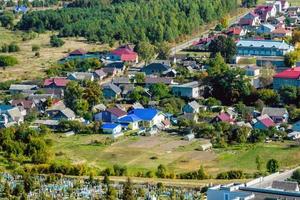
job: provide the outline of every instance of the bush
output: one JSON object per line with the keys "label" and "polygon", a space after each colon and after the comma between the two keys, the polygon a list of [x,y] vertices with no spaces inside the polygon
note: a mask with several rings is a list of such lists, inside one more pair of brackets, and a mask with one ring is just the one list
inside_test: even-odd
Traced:
{"label": "bush", "polygon": [[14,57],[12,56],[1,56],[0,54],[0,67],[14,66],[14,65],[18,64],[18,60]]}
{"label": "bush", "polygon": [[222,172],[217,175],[216,179],[240,179],[244,178],[244,174],[243,171],[239,170],[231,170],[227,172]]}
{"label": "bush", "polygon": [[64,45],[64,41],[57,36],[56,35],[52,35],[50,38],[50,45],[53,47],[60,47]]}
{"label": "bush", "polygon": [[278,172],[279,168],[279,164],[277,160],[273,159],[270,159],[267,163],[266,167],[269,173],[273,173]]}
{"label": "bush", "polygon": [[20,48],[16,43],[12,43],[8,45],[6,44],[4,44],[1,48],[1,52],[5,53],[9,53],[16,52],[20,51]]}
{"label": "bush", "polygon": [[38,45],[32,45],[32,51],[39,51],[40,50],[40,46]]}

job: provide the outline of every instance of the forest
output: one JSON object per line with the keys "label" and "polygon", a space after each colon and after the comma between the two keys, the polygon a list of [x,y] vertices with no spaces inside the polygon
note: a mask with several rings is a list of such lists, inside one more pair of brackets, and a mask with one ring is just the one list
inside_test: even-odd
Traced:
{"label": "forest", "polygon": [[116,41],[137,43],[139,41],[148,41],[152,43],[158,43],[164,41],[174,41],[181,36],[190,34],[198,29],[201,25],[218,19],[237,7],[234,0],[166,0],[162,1],[158,0],[139,0],[115,1],[108,3],[103,3],[96,1],[89,1],[88,5],[85,1],[78,0],[61,9],[29,12],[25,14],[17,25],[17,28],[21,30],[32,30],[38,32],[43,32],[47,30],[52,30],[59,31],[59,36],[63,37],[74,36],[81,36],[86,38],[90,41],[97,41],[112,44]]}

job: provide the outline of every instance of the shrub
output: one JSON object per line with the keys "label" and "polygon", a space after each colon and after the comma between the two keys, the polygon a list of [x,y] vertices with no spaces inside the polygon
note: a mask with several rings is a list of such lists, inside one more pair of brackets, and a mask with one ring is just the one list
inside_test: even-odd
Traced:
{"label": "shrub", "polygon": [[267,163],[266,167],[268,171],[268,172],[273,173],[277,172],[279,169],[279,165],[278,161],[274,159],[270,159]]}
{"label": "shrub", "polygon": [[64,41],[57,36],[56,35],[52,35],[50,38],[50,45],[53,47],[60,47],[64,45]]}
{"label": "shrub", "polygon": [[14,66],[14,65],[18,64],[18,61],[15,57],[11,56],[4,56],[0,55],[0,67]]}
{"label": "shrub", "polygon": [[244,178],[244,174],[243,171],[239,170],[231,170],[227,172],[222,172],[217,175],[216,179],[240,179]]}
{"label": "shrub", "polygon": [[40,50],[40,46],[35,44],[36,45],[32,45],[32,51],[39,51]]}

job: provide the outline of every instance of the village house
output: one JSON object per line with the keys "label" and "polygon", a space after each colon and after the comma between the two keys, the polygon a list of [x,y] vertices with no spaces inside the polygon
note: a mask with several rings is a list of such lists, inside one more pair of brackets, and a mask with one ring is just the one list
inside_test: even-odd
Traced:
{"label": "village house", "polygon": [[104,111],[101,112],[96,114],[94,117],[94,118],[96,121],[111,122],[118,122],[118,120],[122,117],[126,116],[128,114],[125,111],[119,108],[113,107],[114,108],[109,108]]}
{"label": "village house", "polygon": [[233,36],[242,37],[246,35],[247,31],[247,30],[241,27],[237,26],[238,27],[233,27],[229,28],[227,32],[225,33],[229,36]]}
{"label": "village house", "polygon": [[273,30],[271,34],[272,38],[280,38],[291,37],[292,35],[292,31],[284,28],[275,28],[277,29]]}
{"label": "village house", "polygon": [[216,116],[216,117],[212,119],[211,123],[224,122],[231,123],[232,125],[235,121],[235,117],[229,113],[227,112],[221,112],[221,113]]}
{"label": "village house", "polygon": [[98,69],[93,72],[94,77],[96,80],[100,80],[100,81],[107,77],[109,75],[102,69]]}
{"label": "village house", "polygon": [[236,184],[230,184],[226,185],[219,185],[212,187],[209,188],[207,192],[207,200],[251,200],[255,198],[255,195],[250,192],[246,192],[242,191],[239,190],[239,187],[244,185]]}
{"label": "village house", "polygon": [[254,11],[255,14],[259,15],[261,21],[263,22],[267,22],[267,20],[271,17],[275,17],[277,13],[277,10],[275,5],[273,4],[271,5],[261,5],[256,7]]}
{"label": "village house", "polygon": [[300,87],[300,67],[294,67],[296,68],[291,68],[278,73],[274,76],[273,77],[273,87],[275,90],[279,90],[280,89],[284,86],[291,86]]}
{"label": "village house", "polygon": [[67,84],[70,80],[67,79],[67,77],[52,77],[54,78],[49,78],[44,80],[44,82],[43,86],[46,88],[51,88],[60,89],[65,88]]}
{"label": "village house", "polygon": [[253,122],[252,121],[253,125],[253,128],[263,130],[265,130],[271,127],[275,127],[276,124],[274,122],[269,116],[265,114],[266,115],[262,115],[258,117],[257,118],[252,120]]}
{"label": "village house", "polygon": [[286,108],[278,108],[268,107],[264,107],[261,113],[263,115],[267,115],[276,123],[284,123],[288,121],[288,112]]}
{"label": "village house", "polygon": [[172,78],[168,77],[151,77],[147,76],[144,81],[145,83],[145,87],[147,87],[147,88],[154,84],[161,83],[168,85],[172,85],[175,84]]}
{"label": "village house", "polygon": [[0,105],[0,127],[4,128],[7,127],[14,125],[23,123],[24,121],[24,113],[22,113],[18,107],[14,107],[9,105]]}
{"label": "village house", "polygon": [[118,86],[112,83],[108,83],[108,84],[103,85],[103,94],[106,99],[114,99],[118,97],[118,95],[119,97],[122,91]]}
{"label": "village house", "polygon": [[199,82],[195,81],[194,81],[192,82],[191,82],[179,85],[175,85],[171,86],[172,93],[176,96],[180,97],[191,98],[197,99],[198,98],[202,95],[202,86],[201,88]]}
{"label": "village house", "polygon": [[75,120],[76,116],[74,112],[70,108],[66,107],[64,103],[61,101],[59,101],[53,105],[45,111],[46,115],[48,115],[49,118],[53,120]]}
{"label": "village house", "polygon": [[260,20],[259,15],[258,15],[253,12],[249,12],[249,13],[240,19],[239,24],[241,26],[250,26],[250,27],[254,26],[258,26],[260,24]]}
{"label": "village house", "polygon": [[35,92],[38,88],[38,86],[36,85],[19,84],[18,84],[11,84],[9,88],[10,95],[11,94],[27,93],[29,91]]}
{"label": "village house", "polygon": [[115,77],[117,78],[113,78],[112,83],[118,86],[132,84],[132,83],[128,77]]}
{"label": "village house", "polygon": [[154,61],[150,64],[146,66],[141,69],[141,72],[145,73],[147,75],[160,75],[167,71],[171,68],[170,61],[161,60],[157,60],[155,61]]}
{"label": "village house", "polygon": [[23,99],[15,99],[17,100],[12,100],[11,105],[15,107],[18,107],[23,110],[23,109],[27,111],[28,112],[33,111],[36,107],[35,103],[33,102],[35,101]]}
{"label": "village house", "polygon": [[287,10],[288,17],[289,16],[297,16],[300,12],[300,7],[298,7],[292,6],[294,7],[289,7]]}
{"label": "village house", "polygon": [[270,24],[261,24],[257,30],[257,32],[256,30],[257,34],[270,34],[271,32],[275,30],[275,26],[274,26]]}
{"label": "village house", "polygon": [[102,128],[104,134],[107,134],[118,135],[122,132],[122,128],[120,124],[110,123],[104,123],[101,128]]}
{"label": "village house", "polygon": [[95,79],[94,74],[89,72],[72,72],[74,73],[70,73],[67,78],[68,80],[75,81],[94,81]]}
{"label": "village house", "polygon": [[126,64],[125,66],[124,62],[116,61],[118,62],[110,62],[105,65],[105,67],[110,68],[115,68],[117,71],[117,73],[122,73],[126,68]]}
{"label": "village house", "polygon": [[116,68],[104,67],[102,68],[103,72],[107,74],[107,76],[116,76],[119,72]]}
{"label": "village house", "polygon": [[144,128],[151,128],[155,126],[159,126],[164,120],[165,118],[163,114],[162,116],[162,113],[155,109],[151,108],[137,108],[139,109],[134,109],[129,112],[128,114],[133,114],[140,119],[140,125]]}
{"label": "village house", "polygon": [[282,11],[285,11],[289,8],[290,4],[287,0],[280,0],[282,8]]}
{"label": "village house", "polygon": [[200,107],[201,106],[197,103],[199,102],[193,101],[191,102],[190,102],[183,107],[183,112],[186,113],[199,113]]}
{"label": "village house", "polygon": [[[127,128],[131,130],[135,130],[139,129],[139,122],[142,121],[141,119],[134,114],[131,114],[127,115],[118,119],[118,121],[122,126],[123,127]],[[138,107],[137,109],[139,109]]]}
{"label": "village house", "polygon": [[135,52],[128,46],[123,46],[111,52],[111,54],[109,56],[111,60],[118,61],[133,63],[138,63],[138,54]]}
{"label": "village house", "polygon": [[285,54],[290,52],[294,50],[294,46],[288,45],[285,41],[265,40],[241,40],[236,43],[237,48],[237,55],[242,56],[284,56]]}
{"label": "village house", "polygon": [[289,139],[294,140],[299,140],[300,138],[300,132],[298,131],[294,131],[289,133],[288,132],[287,136]]}
{"label": "village house", "polygon": [[248,78],[250,79],[250,83],[253,87],[258,88],[260,88],[260,68],[256,66],[247,66],[243,69],[245,69],[245,73]]}

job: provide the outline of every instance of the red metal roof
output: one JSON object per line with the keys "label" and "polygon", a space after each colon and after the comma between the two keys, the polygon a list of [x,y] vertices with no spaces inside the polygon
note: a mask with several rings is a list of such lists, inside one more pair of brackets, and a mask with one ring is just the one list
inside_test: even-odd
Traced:
{"label": "red metal roof", "polygon": [[44,84],[44,86],[49,86],[53,84],[54,85],[58,87],[65,87],[69,81],[66,77],[57,77],[53,78],[45,79]]}
{"label": "red metal roof", "polygon": [[32,108],[34,104],[32,100],[19,99],[17,100],[13,100],[11,104],[11,105],[16,106],[20,106],[20,105],[24,107],[26,109],[30,109]]}
{"label": "red metal roof", "polygon": [[115,107],[107,109],[107,112],[109,112],[118,117],[121,117],[126,115],[127,113],[124,111],[118,108]]}
{"label": "red metal roof", "polygon": [[223,122],[233,122],[234,121],[228,113],[224,112],[220,113],[217,117]]}
{"label": "red metal roof", "polygon": [[275,126],[275,124],[272,119],[268,116],[267,115],[265,116],[261,116],[261,120],[260,118],[259,120],[262,124],[268,128],[269,127]]}
{"label": "red metal roof", "polygon": [[300,75],[300,67],[294,67],[296,68],[291,68],[278,73],[273,77],[275,78],[290,79],[299,79]]}
{"label": "red metal roof", "polygon": [[136,61],[137,57],[138,56],[136,52],[133,51],[128,48],[124,47],[126,48],[119,48],[113,51],[112,50],[112,54],[114,54],[120,56],[121,60],[126,62],[127,61]]}

